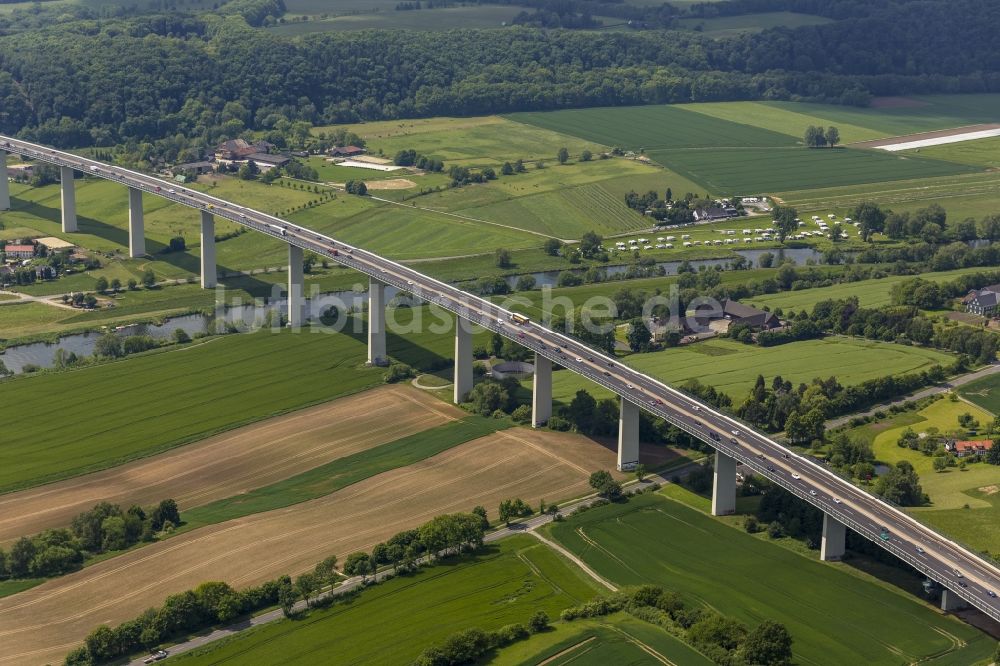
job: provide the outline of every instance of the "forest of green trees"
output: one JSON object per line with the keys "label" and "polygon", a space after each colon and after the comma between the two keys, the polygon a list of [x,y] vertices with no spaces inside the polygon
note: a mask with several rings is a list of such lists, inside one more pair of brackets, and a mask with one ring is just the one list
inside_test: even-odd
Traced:
{"label": "forest of green trees", "polygon": [[332,123],[384,118],[477,114],[570,107],[743,99],[797,99],[865,105],[872,95],[932,92],[976,92],[1000,90],[1000,4],[986,0],[858,2],[854,0],[737,0],[712,4],[716,12],[742,11],[742,5],[810,11],[845,17],[825,25],[773,29],[715,40],[695,32],[664,29],[604,32],[517,27],[491,30],[407,31],[321,33],[291,38],[255,28],[285,13],[281,0],[233,0],[210,12],[143,14],[41,4],[0,17],[0,131],[64,147],[152,141],[179,135],[211,141],[249,129],[270,129],[280,122]]}

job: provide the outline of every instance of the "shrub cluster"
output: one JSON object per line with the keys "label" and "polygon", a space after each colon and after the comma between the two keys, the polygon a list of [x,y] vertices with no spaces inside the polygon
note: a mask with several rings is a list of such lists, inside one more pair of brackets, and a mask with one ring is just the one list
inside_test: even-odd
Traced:
{"label": "shrub cluster", "polygon": [[642,620],[657,625],[672,634],[694,645],[698,650],[718,664],[726,666],[742,666],[746,664],[765,666],[782,666],[792,661],[792,639],[783,625],[768,620],[751,630],[735,619],[710,611],[687,607],[678,594],[652,585],[644,586],[593,599],[579,606],[565,609],[560,616],[564,621],[603,616],[618,612],[625,611]]}
{"label": "shrub cluster", "polygon": [[549,619],[545,611],[538,611],[528,620],[528,626],[518,623],[506,625],[495,631],[486,631],[476,628],[467,629],[451,635],[442,644],[429,647],[415,660],[414,666],[453,666],[475,662],[492,650],[502,648],[529,637],[533,633],[537,633],[547,630],[549,626]]}
{"label": "shrub cluster", "polygon": [[140,541],[153,541],[155,533],[165,529],[170,529],[180,523],[180,517],[175,500],[162,500],[156,507],[147,509],[134,505],[124,512],[119,505],[103,502],[73,518],[70,529],[60,528],[47,530],[31,537],[23,537],[14,543],[9,554],[0,549],[0,579],[54,576],[61,575],[78,569],[88,557],[107,552],[125,549]]}

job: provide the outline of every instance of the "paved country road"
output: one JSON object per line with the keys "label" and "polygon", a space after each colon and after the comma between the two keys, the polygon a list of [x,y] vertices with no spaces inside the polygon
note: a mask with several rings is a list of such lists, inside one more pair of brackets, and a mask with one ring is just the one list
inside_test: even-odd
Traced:
{"label": "paved country road", "polygon": [[947,392],[955,388],[972,382],[1000,371],[1000,362],[993,362],[980,370],[962,375],[942,383],[893,400],[888,402],[882,403],[864,412],[858,412],[828,420],[825,424],[825,429],[833,429],[849,423],[851,419],[873,415],[877,411],[883,411],[892,405],[898,405]]}

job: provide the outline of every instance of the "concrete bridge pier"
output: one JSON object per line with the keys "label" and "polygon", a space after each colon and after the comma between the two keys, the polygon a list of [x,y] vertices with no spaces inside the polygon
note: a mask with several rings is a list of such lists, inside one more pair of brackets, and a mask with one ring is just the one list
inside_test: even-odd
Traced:
{"label": "concrete bridge pier", "polygon": [[837,561],[841,560],[845,552],[846,532],[846,526],[828,514],[824,514],[823,527],[821,545],[821,560],[826,561]]}
{"label": "concrete bridge pier", "polygon": [[712,515],[718,516],[735,514],[736,482],[736,460],[720,451],[716,451],[714,467],[714,478],[712,500]]}
{"label": "concrete bridge pier", "polygon": [[941,609],[946,612],[960,610],[967,607],[966,601],[947,588],[942,588]]}
{"label": "concrete bridge pier", "polygon": [[217,284],[216,250],[215,243],[215,217],[207,211],[201,211],[201,231],[200,235],[201,253],[200,261],[201,265],[201,286],[205,289],[214,288]]}
{"label": "concrete bridge pier", "polygon": [[620,401],[619,433],[617,457],[617,470],[622,471],[629,471],[634,469],[639,462],[639,410],[638,406],[622,397]]}
{"label": "concrete bridge pier", "polygon": [[8,184],[6,161],[7,153],[4,151],[0,151],[0,210],[9,210],[10,206],[9,183]]}
{"label": "concrete bridge pier", "polygon": [[78,227],[75,204],[75,194],[74,171],[71,167],[64,166],[60,168],[61,192],[61,212],[62,232],[69,233],[78,231]]}
{"label": "concrete bridge pier", "polygon": [[142,257],[146,254],[145,247],[142,191],[138,189],[129,187],[129,253],[132,258]]}
{"label": "concrete bridge pier", "polygon": [[471,326],[469,322],[461,317],[456,316],[456,331],[454,369],[454,401],[457,405],[466,399],[468,393],[472,390],[474,383]]}
{"label": "concrete bridge pier", "polygon": [[552,415],[552,361],[536,352],[534,360],[534,366],[532,404],[532,425],[537,428],[545,425]]}
{"label": "concrete bridge pier", "polygon": [[385,322],[385,284],[374,278],[370,278],[369,292],[368,325],[368,364],[374,366],[386,365],[387,361]]}
{"label": "concrete bridge pier", "polygon": [[303,268],[303,249],[289,243],[288,248],[288,260],[289,264],[288,277],[287,310],[288,323],[291,327],[296,328],[304,324]]}

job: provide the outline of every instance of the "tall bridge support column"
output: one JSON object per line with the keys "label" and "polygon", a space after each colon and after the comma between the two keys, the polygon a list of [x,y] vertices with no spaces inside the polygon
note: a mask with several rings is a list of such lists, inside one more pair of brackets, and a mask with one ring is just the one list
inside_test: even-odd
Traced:
{"label": "tall bridge support column", "polygon": [[67,233],[76,232],[78,228],[75,204],[75,194],[74,171],[71,167],[60,167],[61,193],[61,212],[62,232]]}
{"label": "tall bridge support column", "polygon": [[289,243],[288,248],[288,260],[289,264],[288,275],[287,316],[289,325],[294,328],[301,326],[304,322],[303,272],[303,249]]}
{"label": "tall bridge support column", "polygon": [[205,289],[214,288],[217,284],[216,250],[215,243],[215,217],[207,211],[201,211],[201,231],[200,235],[201,253],[200,261],[201,265],[201,286]]}
{"label": "tall bridge support column", "polygon": [[622,397],[620,402],[619,432],[617,458],[617,470],[622,471],[629,471],[635,468],[639,462],[639,407]]}
{"label": "tall bridge support column", "polygon": [[826,561],[837,561],[841,560],[845,552],[846,532],[846,526],[828,514],[824,514],[823,527],[821,545],[821,560]]}
{"label": "tall bridge support column", "polygon": [[736,459],[716,450],[714,468],[714,477],[712,501],[712,515],[718,516],[735,514],[736,480]]}
{"label": "tall bridge support column", "polygon": [[385,323],[385,284],[374,278],[370,278],[369,290],[368,327],[368,364],[374,366],[384,365],[387,361]]}
{"label": "tall bridge support column", "polygon": [[6,210],[10,209],[9,185],[7,175],[6,161],[7,153],[4,151],[0,151],[0,210]]}
{"label": "tall bridge support column", "polygon": [[454,369],[454,402],[457,404],[461,403],[472,389],[474,384],[473,367],[472,340],[469,322],[461,317],[456,316],[456,331]]}
{"label": "tall bridge support column", "polygon": [[942,588],[941,609],[946,612],[959,610],[967,606],[966,601],[947,588]]}
{"label": "tall bridge support column", "polygon": [[545,425],[552,415],[552,362],[548,358],[536,353],[534,360],[533,391],[532,402],[532,425],[537,428]]}
{"label": "tall bridge support column", "polygon": [[131,258],[143,257],[146,253],[145,248],[144,225],[142,195],[142,191],[138,189],[129,187],[129,254]]}

